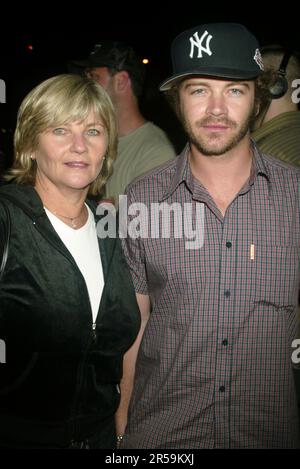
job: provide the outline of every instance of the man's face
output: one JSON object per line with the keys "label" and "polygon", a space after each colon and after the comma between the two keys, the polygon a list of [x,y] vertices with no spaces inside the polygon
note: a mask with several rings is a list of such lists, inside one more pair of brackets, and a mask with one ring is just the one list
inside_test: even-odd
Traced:
{"label": "man's face", "polygon": [[236,146],[249,132],[249,125],[255,112],[254,97],[254,82],[250,81],[228,81],[221,79],[213,79],[202,77],[195,77],[184,80],[180,87],[179,91],[180,99],[180,112],[183,124],[192,144],[196,147],[199,152],[207,156],[222,155]]}
{"label": "man's face", "polygon": [[113,76],[111,75],[108,67],[97,67],[93,68],[90,68],[86,70],[86,74],[87,76],[95,81],[104,88],[109,95],[110,95],[111,99],[113,99]]}

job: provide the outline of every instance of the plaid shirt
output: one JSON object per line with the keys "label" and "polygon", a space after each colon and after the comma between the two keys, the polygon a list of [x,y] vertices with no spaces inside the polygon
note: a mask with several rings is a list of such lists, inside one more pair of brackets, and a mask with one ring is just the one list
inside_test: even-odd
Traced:
{"label": "plaid shirt", "polygon": [[[223,217],[208,192],[192,175],[187,159],[188,147],[177,159],[142,176],[128,187],[128,204],[141,201],[151,212],[151,203],[177,203],[203,207],[204,237],[203,246],[197,249],[186,249],[186,239],[175,236],[174,229],[169,239],[162,236],[133,239],[129,237],[123,240],[124,251],[131,270],[136,291],[150,296],[152,309],[139,351],[136,368],[135,385],[130,407],[128,424],[122,448],[282,448],[299,447],[297,408],[291,361],[292,343],[297,331],[297,304],[299,285],[300,197],[300,171],[280,161],[262,154],[253,146],[254,155],[250,179],[231,203]],[[192,223],[195,228],[196,217],[194,209]]]}

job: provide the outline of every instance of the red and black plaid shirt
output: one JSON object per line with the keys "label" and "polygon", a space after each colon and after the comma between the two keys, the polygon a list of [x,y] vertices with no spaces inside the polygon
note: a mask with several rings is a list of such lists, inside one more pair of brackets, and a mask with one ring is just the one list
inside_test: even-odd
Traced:
{"label": "red and black plaid shirt", "polygon": [[[296,336],[299,281],[300,207],[300,171],[261,153],[255,147],[250,179],[229,206],[223,218],[208,192],[192,175],[187,158],[188,148],[175,160],[148,173],[131,184],[128,189],[128,205],[137,202],[145,204],[150,215],[152,203],[192,204],[193,209],[203,203],[204,245],[197,249],[186,249],[187,239],[175,236],[171,229],[170,239],[163,236],[133,239],[128,237],[123,240],[124,251],[131,270],[136,291],[150,296],[152,309],[139,352],[136,369],[135,384],[123,448],[278,448],[295,447],[299,444],[297,408],[291,363],[292,341]],[[192,224],[196,230],[194,213]]]}

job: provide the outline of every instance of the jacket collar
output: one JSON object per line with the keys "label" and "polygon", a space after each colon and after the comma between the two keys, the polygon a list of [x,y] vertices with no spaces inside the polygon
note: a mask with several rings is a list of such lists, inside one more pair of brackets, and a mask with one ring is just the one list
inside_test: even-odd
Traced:
{"label": "jacket collar", "polygon": [[[66,257],[74,263],[75,261],[56,232],[47,216],[41,199],[33,186],[10,183],[1,187],[0,190],[0,197],[9,201],[26,213],[26,214],[32,221],[32,223],[45,239]],[[110,259],[115,245],[115,239],[108,238],[106,239],[101,239],[98,237],[99,246],[101,257],[104,276],[105,278],[107,273]],[[96,202],[87,199],[86,202],[94,215],[96,224],[101,217],[101,216],[96,215]]]}

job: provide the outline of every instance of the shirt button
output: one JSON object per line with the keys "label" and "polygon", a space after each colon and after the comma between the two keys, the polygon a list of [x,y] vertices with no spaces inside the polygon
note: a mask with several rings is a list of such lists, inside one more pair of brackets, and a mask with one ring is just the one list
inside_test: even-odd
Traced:
{"label": "shirt button", "polygon": [[228,345],[228,341],[229,340],[225,339],[222,341],[222,345],[227,346]]}
{"label": "shirt button", "polygon": [[220,392],[224,392],[225,390],[225,386],[220,386],[219,389]]}
{"label": "shirt button", "polygon": [[228,290],[226,290],[225,293],[224,292],[226,298],[230,297],[230,291]]}
{"label": "shirt button", "polygon": [[226,247],[229,248],[233,247],[232,246],[232,243],[229,241],[226,242]]}

